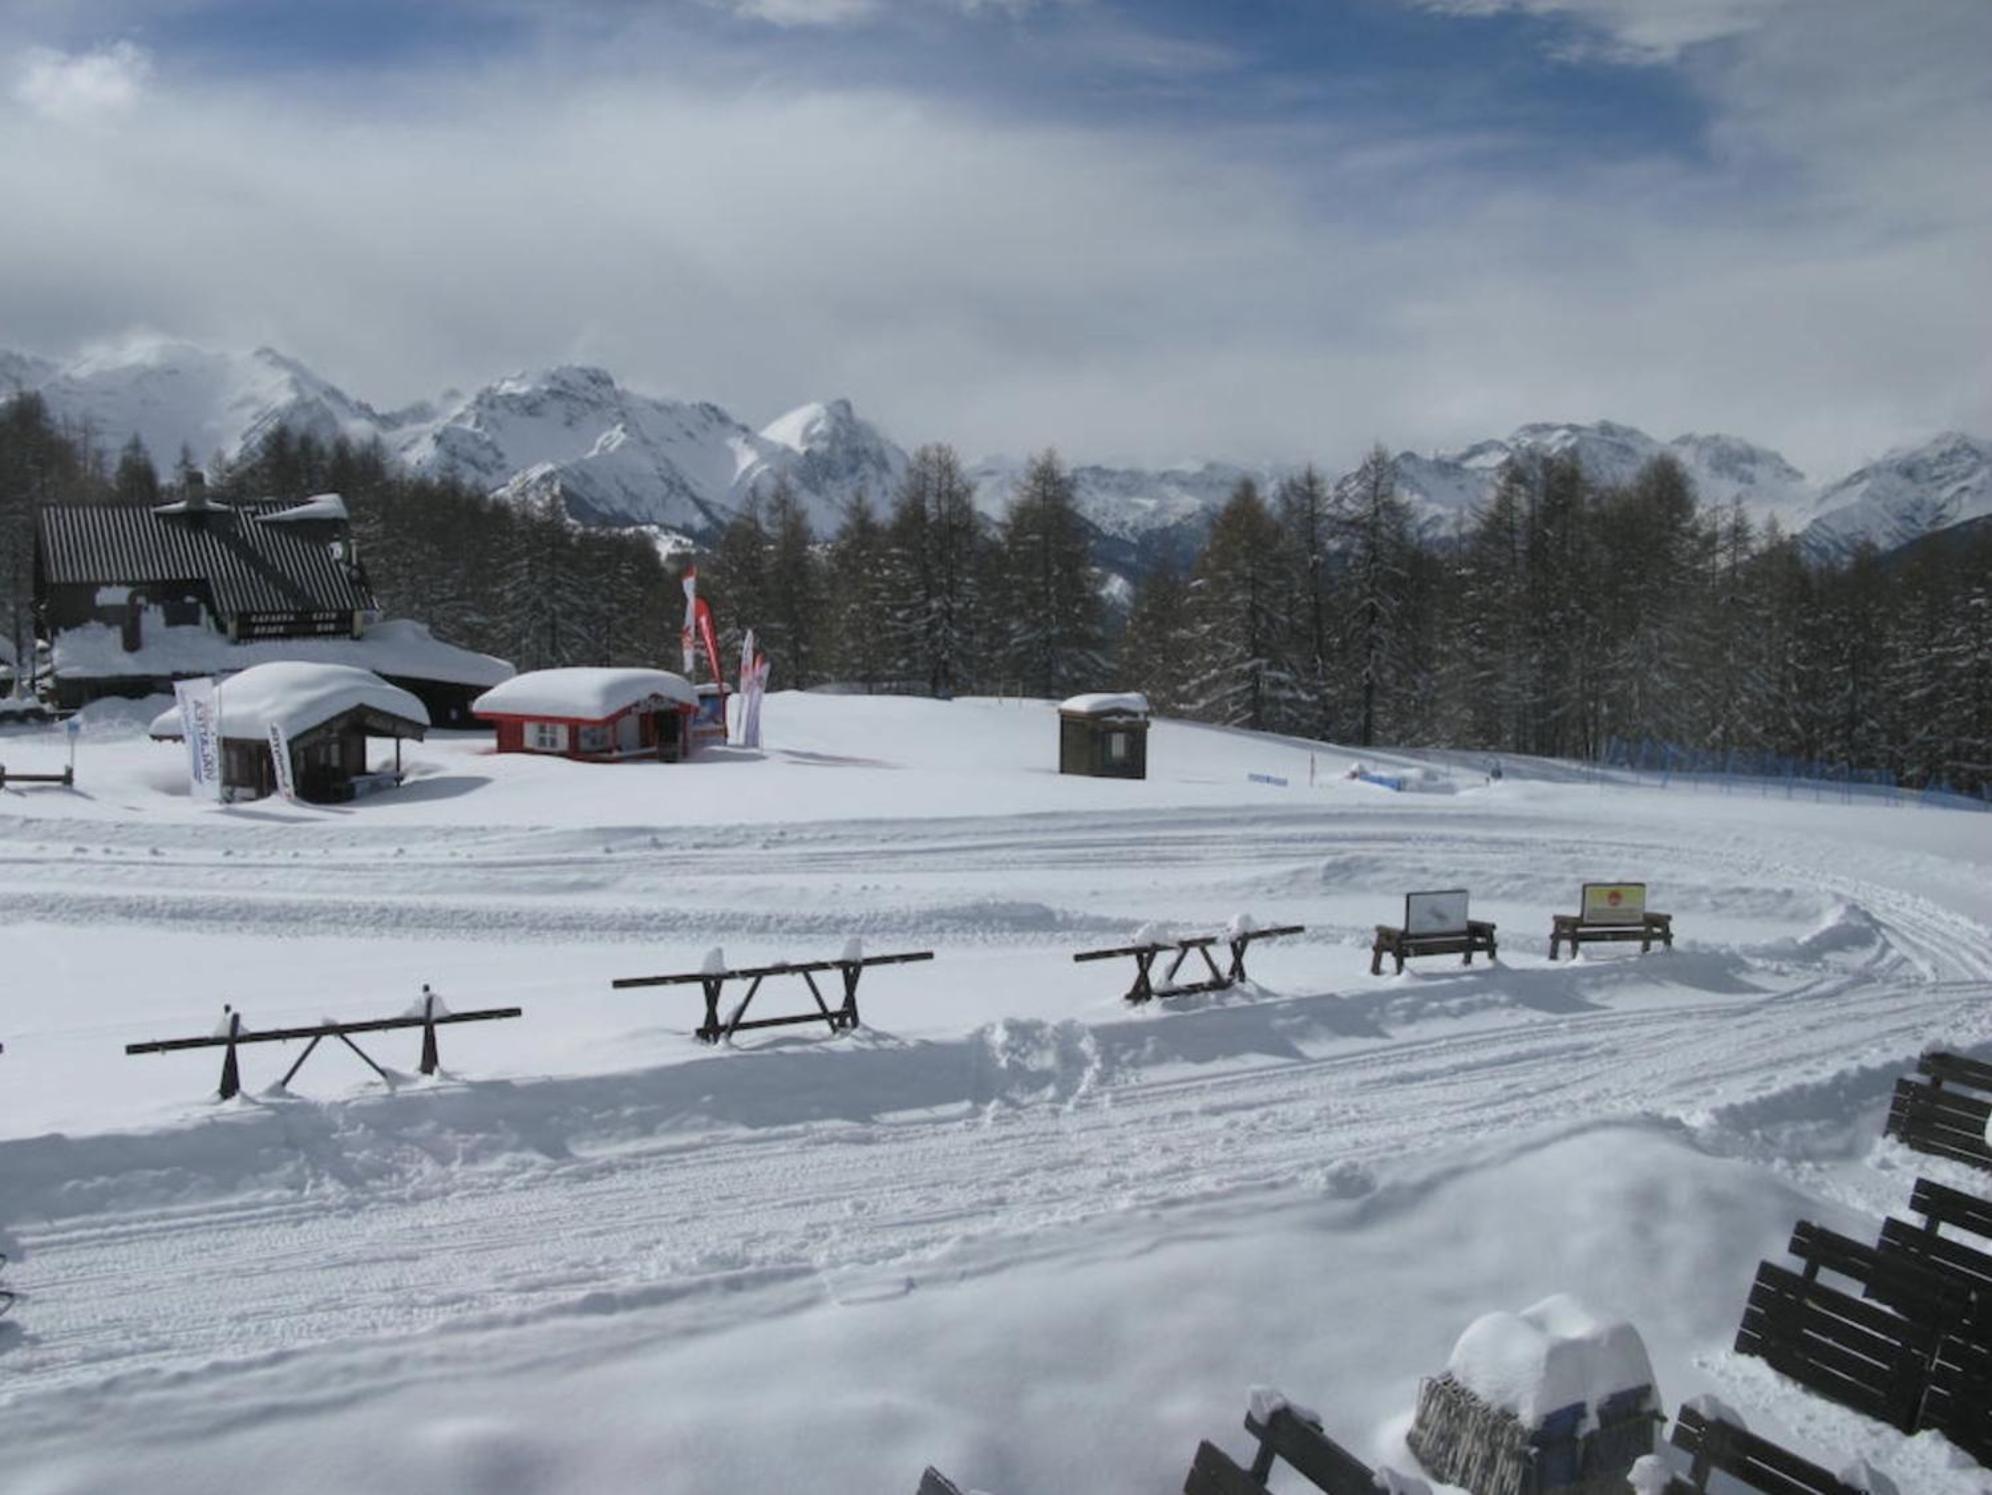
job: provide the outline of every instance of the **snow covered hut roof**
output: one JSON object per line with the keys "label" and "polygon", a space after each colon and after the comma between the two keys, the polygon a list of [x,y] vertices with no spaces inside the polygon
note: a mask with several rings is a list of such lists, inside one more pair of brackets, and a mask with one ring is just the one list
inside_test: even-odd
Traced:
{"label": "snow covered hut roof", "polygon": [[1071,715],[1096,716],[1130,714],[1147,715],[1150,709],[1144,694],[1138,693],[1093,693],[1074,696],[1061,703],[1060,712]]}
{"label": "snow covered hut roof", "polygon": [[668,671],[640,668],[569,667],[524,672],[477,697],[470,709],[479,716],[517,716],[600,722],[653,699],[694,708],[700,703],[697,691],[683,676]]}
{"label": "snow covered hut roof", "polygon": [[315,521],[330,521],[349,522],[350,515],[342,496],[334,492],[314,496],[298,504],[257,515],[258,522],[262,524]]}
{"label": "snow covered hut roof", "polygon": [[[360,706],[427,728],[428,713],[420,699],[367,670],[341,665],[277,662],[254,666],[222,681],[216,689],[223,737],[232,740],[266,740],[272,725],[281,726],[287,735],[296,736]],[[150,734],[157,739],[184,735],[178,706],[161,714],[151,725]]]}
{"label": "snow covered hut roof", "polygon": [[57,633],[50,658],[56,677],[68,679],[149,677],[158,679],[225,674],[277,661],[354,666],[389,677],[488,688],[514,675],[511,663],[435,639],[425,625],[411,620],[386,619],[367,626],[359,638],[335,636],[255,640],[236,643],[204,624],[155,626],[149,615],[139,650],[125,651],[121,629],[95,622]]}
{"label": "snow covered hut roof", "polygon": [[1577,1404],[1592,1412],[1612,1394],[1654,1386],[1653,1371],[1643,1341],[1631,1324],[1597,1314],[1573,1297],[1558,1293],[1519,1313],[1493,1312],[1478,1319],[1460,1336],[1447,1367],[1450,1374],[1487,1404],[1513,1412],[1527,1427],[1536,1428],[1546,1415]]}

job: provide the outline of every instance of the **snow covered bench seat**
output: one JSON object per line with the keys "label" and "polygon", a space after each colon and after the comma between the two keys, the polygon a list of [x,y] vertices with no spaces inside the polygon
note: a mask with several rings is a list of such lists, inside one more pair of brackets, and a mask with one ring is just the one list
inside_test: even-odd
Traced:
{"label": "snow covered bench seat", "polygon": [[1992,1147],[1987,1144],[1987,1127],[1992,1118],[1992,1066],[1943,1051],[1923,1054],[1916,1067],[1921,1078],[1905,1077],[1896,1083],[1884,1132],[1918,1152],[1951,1159],[1992,1171]]}
{"label": "snow covered bench seat", "polygon": [[1641,1482],[1636,1475],[1634,1487],[1642,1495],[1702,1495],[1711,1490],[1711,1480],[1719,1475],[1765,1495],[1882,1495],[1874,1486],[1849,1484],[1820,1467],[1751,1432],[1740,1424],[1708,1415],[1692,1404],[1681,1407],[1670,1442],[1688,1464],[1688,1470]]}
{"label": "snow covered bench seat", "polygon": [[1469,893],[1465,889],[1406,893],[1404,920],[1401,927],[1377,925],[1372,950],[1371,974],[1378,977],[1386,954],[1394,960],[1396,974],[1402,974],[1407,959],[1429,955],[1462,954],[1463,964],[1471,965],[1475,953],[1485,953],[1491,961],[1497,958],[1496,926],[1491,922],[1469,919]]}
{"label": "snow covered bench seat", "polygon": [[1557,960],[1561,944],[1568,944],[1574,957],[1584,943],[1640,941],[1642,953],[1648,953],[1656,940],[1671,950],[1673,940],[1670,914],[1647,911],[1645,883],[1585,883],[1582,888],[1578,915],[1553,914],[1550,960]]}
{"label": "snow covered bench seat", "polygon": [[1306,1409],[1295,1407],[1276,1394],[1256,1390],[1243,1426],[1259,1443],[1250,1469],[1240,1466],[1208,1439],[1200,1443],[1184,1487],[1184,1495],[1265,1495],[1276,1462],[1283,1462],[1327,1495],[1377,1495],[1381,1492],[1429,1495],[1429,1487],[1421,1480],[1411,1479],[1387,1469],[1374,1471],[1325,1435],[1319,1419]]}

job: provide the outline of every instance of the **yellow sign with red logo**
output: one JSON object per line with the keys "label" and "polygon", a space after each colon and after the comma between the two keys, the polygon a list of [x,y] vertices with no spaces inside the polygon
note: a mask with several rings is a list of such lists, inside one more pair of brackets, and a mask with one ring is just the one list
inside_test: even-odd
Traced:
{"label": "yellow sign with red logo", "polygon": [[1646,888],[1644,883],[1586,883],[1583,888],[1582,921],[1589,924],[1639,924],[1644,921]]}

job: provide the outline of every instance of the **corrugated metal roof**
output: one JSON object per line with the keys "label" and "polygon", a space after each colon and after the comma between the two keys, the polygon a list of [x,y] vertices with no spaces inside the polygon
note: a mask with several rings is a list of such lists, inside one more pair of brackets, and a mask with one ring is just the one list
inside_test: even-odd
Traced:
{"label": "corrugated metal roof", "polygon": [[140,506],[45,507],[38,512],[44,579],[51,584],[139,585],[164,582],[205,582],[221,615],[372,610],[375,599],[323,542],[304,539],[289,525],[258,524],[258,516],[284,508],[277,504],[211,508],[202,514],[162,513]]}

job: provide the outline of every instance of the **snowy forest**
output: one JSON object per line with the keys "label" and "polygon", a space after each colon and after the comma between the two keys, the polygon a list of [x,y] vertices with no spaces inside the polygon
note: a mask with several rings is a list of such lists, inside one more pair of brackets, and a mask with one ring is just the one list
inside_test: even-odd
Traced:
{"label": "snowy forest", "polygon": [[[1429,745],[1594,759],[1613,742],[1662,743],[1725,754],[1777,754],[1979,793],[1992,781],[1992,534],[1982,527],[1830,563],[1736,510],[1703,509],[1679,465],[1660,457],[1623,488],[1594,483],[1573,459],[1548,456],[1508,464],[1487,506],[1453,531],[1419,532],[1398,494],[1392,460],[1381,446],[1339,484],[1309,468],[1264,491],[1242,481],[1188,567],[1157,566],[1127,588],[1093,566],[1093,536],[1056,454],[1036,457],[1000,518],[986,518],[952,448],[919,448],[898,491],[854,502],[833,534],[816,534],[796,497],[777,484],[694,556],[730,650],[750,624],[773,662],[775,688],[1056,697],[1096,688],[1143,689],[1159,711],[1198,720],[1355,744]],[[675,660],[681,601],[677,576],[648,536],[574,526],[554,493],[520,504],[397,472],[383,452],[276,431],[250,462],[208,474],[218,492],[260,496],[346,495],[367,574],[386,610],[525,667]],[[111,458],[24,396],[0,410],[0,570],[19,638],[31,592],[31,512],[39,503],[157,502],[194,463],[188,452],[164,479],[136,441]]]}

